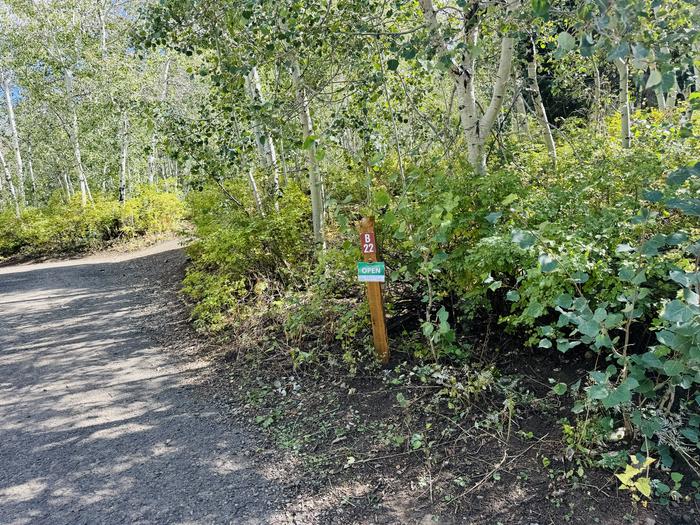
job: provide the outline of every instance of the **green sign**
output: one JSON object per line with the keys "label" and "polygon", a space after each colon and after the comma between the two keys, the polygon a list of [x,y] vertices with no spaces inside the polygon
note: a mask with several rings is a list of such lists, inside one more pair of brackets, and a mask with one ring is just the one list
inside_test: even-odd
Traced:
{"label": "green sign", "polygon": [[358,278],[360,282],[385,282],[385,262],[357,262],[358,272]]}

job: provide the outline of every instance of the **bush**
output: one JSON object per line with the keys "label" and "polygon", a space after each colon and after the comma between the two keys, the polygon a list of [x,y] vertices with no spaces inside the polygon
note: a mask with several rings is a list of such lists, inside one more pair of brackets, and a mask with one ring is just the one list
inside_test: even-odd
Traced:
{"label": "bush", "polygon": [[35,256],[53,253],[82,251],[118,238],[131,238],[148,233],[160,233],[174,229],[184,216],[184,206],[176,194],[157,191],[154,187],[143,186],[136,189],[133,196],[123,204],[100,195],[95,196],[94,202],[82,207],[78,195],[66,203],[55,195],[44,208],[26,208],[18,220],[10,209],[0,213],[0,256],[7,257],[21,252],[29,256]]}
{"label": "bush", "polygon": [[307,197],[296,187],[289,185],[279,203],[279,214],[273,210],[263,216],[247,208],[239,207],[223,196],[217,188],[209,187],[189,195],[198,239],[188,248],[192,261],[184,282],[184,291],[198,302],[192,314],[200,326],[216,330],[227,327],[230,315],[239,310],[240,305],[253,302],[255,298],[270,287],[288,287],[302,284],[312,268],[313,238],[310,228],[308,214],[309,205]]}

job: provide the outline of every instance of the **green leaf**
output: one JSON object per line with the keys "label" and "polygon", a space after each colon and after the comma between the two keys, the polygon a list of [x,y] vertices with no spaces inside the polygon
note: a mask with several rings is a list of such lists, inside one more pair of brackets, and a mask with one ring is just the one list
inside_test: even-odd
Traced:
{"label": "green leaf", "polygon": [[318,139],[318,137],[314,135],[309,135],[304,141],[302,145],[302,150],[307,150],[311,148],[315,143]]}
{"label": "green leaf", "polygon": [[572,274],[572,279],[575,283],[579,284],[583,284],[585,283],[589,280],[589,276],[590,275],[585,272],[577,271]]}
{"label": "green leaf", "polygon": [[423,445],[423,435],[419,433],[414,433],[411,437],[410,443],[413,450],[415,450],[420,449]]}
{"label": "green leaf", "polygon": [[653,202],[654,203],[658,202],[663,198],[663,194],[661,191],[655,190],[648,190],[643,192],[643,199],[649,202]]}
{"label": "green leaf", "polygon": [[376,152],[369,160],[369,166],[373,167],[379,165],[383,161],[384,157],[384,155],[380,152]]}
{"label": "green leaf", "polygon": [[593,400],[601,400],[607,398],[609,394],[608,388],[604,385],[600,384],[596,384],[591,386],[586,389],[588,399]]}
{"label": "green leaf", "polygon": [[630,50],[628,42],[623,41],[608,54],[606,58],[610,61],[613,61],[617,59],[622,59],[626,58],[629,54]]}
{"label": "green leaf", "polygon": [[557,37],[557,41],[558,47],[557,52],[560,57],[577,47],[577,41],[570,33],[566,32],[560,32]]}
{"label": "green leaf", "polygon": [[536,237],[530,232],[522,230],[514,230],[512,233],[512,242],[516,243],[519,247],[523,249],[527,249],[533,246],[536,241]]}
{"label": "green leaf", "polygon": [[403,51],[402,52],[402,57],[407,60],[411,60],[416,57],[417,53],[417,51],[415,47],[409,45],[409,46],[405,47]]}
{"label": "green leaf", "polygon": [[565,394],[569,386],[565,383],[557,383],[552,389],[556,394],[561,396]]}
{"label": "green leaf", "polygon": [[608,315],[608,314],[605,308],[597,308],[594,313],[593,318],[593,320],[599,323],[603,323],[606,319]]}
{"label": "green leaf", "polygon": [[519,195],[512,193],[508,195],[501,201],[501,205],[507,206],[511,204],[519,199]]}
{"label": "green leaf", "polygon": [[634,269],[628,266],[624,266],[618,271],[618,275],[621,281],[626,282],[631,282],[635,275]]}
{"label": "green leaf", "polygon": [[541,254],[538,259],[538,261],[541,267],[541,271],[544,273],[548,273],[554,271],[558,266],[558,262],[553,258],[547,254]]}
{"label": "green leaf", "polygon": [[661,318],[670,322],[687,322],[694,318],[694,312],[690,307],[680,300],[673,300],[665,305],[661,314]]}
{"label": "green leaf", "polygon": [[488,222],[492,224],[495,224],[500,218],[503,214],[502,212],[493,212],[491,213],[490,213],[485,217]]}
{"label": "green leaf", "polygon": [[697,444],[700,440],[700,436],[699,436],[697,431],[691,428],[687,427],[684,428],[679,432],[690,441],[695,444]]}
{"label": "green leaf", "polygon": [[542,348],[548,349],[552,347],[552,342],[548,339],[544,338],[539,341],[539,345],[538,346]]}
{"label": "green leaf", "polygon": [[578,330],[583,334],[592,338],[595,338],[598,334],[600,327],[599,323],[592,319],[583,322],[578,325]]}
{"label": "green leaf", "polygon": [[565,309],[571,309],[573,302],[573,298],[569,293],[560,294],[556,299],[554,303],[555,305]]}
{"label": "green leaf", "polygon": [[398,403],[401,408],[405,408],[407,407],[409,403],[408,402],[403,394],[403,393],[398,392],[400,393],[397,393],[396,398]]}
{"label": "green leaf", "polygon": [[691,177],[696,177],[700,176],[700,161],[691,166],[689,165],[678,169],[673,172],[668,176],[666,180],[667,184],[674,186],[678,186],[682,184]]}
{"label": "green leaf", "polygon": [[511,290],[507,292],[506,296],[506,300],[514,302],[518,301],[520,299],[520,295],[518,291],[515,290]]}
{"label": "green leaf", "polygon": [[687,215],[696,216],[700,217],[700,199],[688,198],[684,199],[670,199],[667,203],[668,208],[677,209]]}
{"label": "green leaf", "polygon": [[532,6],[533,14],[537,17],[547,19],[549,11],[549,0],[532,0],[531,4]]}
{"label": "green leaf", "polygon": [[663,370],[665,374],[671,377],[676,377],[682,373],[686,370],[686,366],[682,361],[678,360],[667,360],[663,366]]}
{"label": "green leaf", "polygon": [[399,60],[395,58],[394,58],[387,60],[387,66],[388,70],[392,71],[396,71],[399,65]]}
{"label": "green leaf", "polygon": [[374,195],[374,199],[375,203],[378,207],[383,207],[388,206],[391,200],[391,197],[387,191],[383,189],[379,189],[381,190],[376,191]]}
{"label": "green leaf", "polygon": [[561,339],[557,339],[557,350],[563,353],[580,344],[580,341],[573,341],[563,338],[559,338]]}
{"label": "green leaf", "polygon": [[661,84],[663,78],[661,73],[657,69],[653,69],[650,74],[646,84],[646,89],[650,89],[655,87]]}
{"label": "green leaf", "polygon": [[675,270],[669,272],[670,279],[686,288],[691,285],[691,279],[688,277],[693,274],[689,272]]}

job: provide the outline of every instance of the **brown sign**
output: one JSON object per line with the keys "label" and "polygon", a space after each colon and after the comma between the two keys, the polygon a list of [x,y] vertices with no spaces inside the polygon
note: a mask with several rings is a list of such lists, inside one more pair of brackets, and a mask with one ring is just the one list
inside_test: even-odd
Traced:
{"label": "brown sign", "polygon": [[376,247],[375,232],[371,231],[360,233],[361,250],[363,254],[372,254],[377,252]]}

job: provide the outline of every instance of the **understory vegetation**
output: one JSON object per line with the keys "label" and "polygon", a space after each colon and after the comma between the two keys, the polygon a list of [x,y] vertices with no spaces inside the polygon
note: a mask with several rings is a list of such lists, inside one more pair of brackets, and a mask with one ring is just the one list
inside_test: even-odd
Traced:
{"label": "understory vegetation", "polygon": [[123,203],[98,194],[90,205],[82,207],[78,195],[67,201],[59,194],[52,196],[46,205],[38,208],[25,208],[18,219],[10,209],[0,213],[0,257],[7,257],[19,254],[30,257],[45,255],[76,252],[105,246],[110,241],[132,239],[139,236],[177,231],[185,214],[185,207],[177,194],[160,190],[146,185],[135,189],[134,194]]}
{"label": "understory vegetation", "polygon": [[[190,195],[198,240],[190,249],[192,261],[184,289],[196,302],[192,313],[200,327],[226,334],[252,363],[276,355],[290,364],[286,373],[352,378],[378,370],[373,351],[369,315],[361,284],[356,282],[355,260],[361,260],[356,223],[363,216],[376,216],[378,245],[388,268],[386,307],[394,368],[387,387],[417,383],[437,390],[418,405],[447,414],[449,433],[474,418],[470,406],[488,394],[502,398],[504,404],[490,416],[502,439],[530,433],[521,424],[530,412],[534,393],[528,391],[518,365],[550,353],[551,368],[541,367],[536,381],[549,385],[538,402],[566,406],[565,419],[555,418],[566,453],[577,460],[562,476],[583,478],[583,468],[602,467],[621,473],[621,487],[630,489],[635,500],[653,498],[665,502],[698,494],[698,437],[700,430],[700,366],[698,284],[700,250],[697,202],[700,168],[696,139],[682,139],[673,122],[677,116],[652,110],[634,115],[639,128],[633,148],[621,150],[608,132],[596,132],[584,122],[570,121],[563,130],[557,171],[552,170],[546,150],[533,145],[508,144],[498,168],[477,179],[456,159],[435,158],[407,168],[406,191],[401,190],[395,157],[371,171],[379,182],[366,201],[366,173],[357,170],[326,179],[328,186],[341,185],[346,198],[329,206],[327,248],[315,257],[312,247],[310,221],[303,219],[309,200],[291,184],[280,202],[280,212],[267,218],[255,215],[252,200],[239,207],[214,187]],[[400,449],[446,438],[424,430],[393,435]],[[283,419],[278,398],[257,421],[266,427]],[[397,406],[410,406],[417,401],[398,393]],[[662,470],[650,474],[645,463],[654,460]]]}

